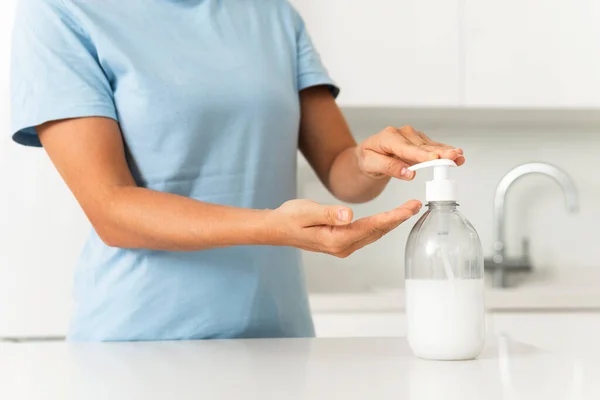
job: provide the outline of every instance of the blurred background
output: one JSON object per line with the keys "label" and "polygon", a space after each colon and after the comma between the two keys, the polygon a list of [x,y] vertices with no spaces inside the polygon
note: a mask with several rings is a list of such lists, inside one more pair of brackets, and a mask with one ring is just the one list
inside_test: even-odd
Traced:
{"label": "blurred background", "polygon": [[[327,68],[341,89],[339,102],[358,142],[390,125],[411,125],[439,141],[462,147],[468,160],[464,167],[451,171],[459,187],[460,209],[478,230],[489,262],[487,302],[489,329],[544,347],[558,347],[584,352],[600,349],[593,347],[600,332],[600,178],[600,2],[590,0],[394,0],[292,0],[302,15]],[[19,147],[11,142],[9,127],[9,56],[12,13],[17,0],[0,2],[0,179],[3,188],[0,198],[0,338],[60,337],[65,334],[71,306],[71,281],[75,263],[90,227],[81,211],[42,150]],[[344,260],[317,254],[304,253],[306,275],[318,336],[385,336],[405,334],[403,282],[404,245],[415,218],[373,245]],[[391,209],[411,198],[423,199],[429,172],[424,170],[413,182],[393,182],[376,201],[353,207],[358,217]],[[561,187],[553,176],[530,172],[510,186],[505,201],[506,216],[500,220],[494,217],[497,186],[514,167],[535,162],[553,164],[575,187]],[[298,161],[299,196],[325,203],[338,203],[325,190],[300,155]],[[507,227],[501,250],[493,230],[500,222]],[[491,286],[493,270],[502,270],[502,285]],[[564,191],[577,201],[577,210],[568,210]]]}

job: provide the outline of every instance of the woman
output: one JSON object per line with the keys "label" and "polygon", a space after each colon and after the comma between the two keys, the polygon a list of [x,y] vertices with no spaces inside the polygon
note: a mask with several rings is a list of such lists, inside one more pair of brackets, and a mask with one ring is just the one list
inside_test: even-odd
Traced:
{"label": "woman", "polygon": [[386,129],[357,146],[334,99],[338,91],[324,69],[298,14],[285,0],[105,0],[101,2],[77,0],[20,0],[14,29],[12,74],[13,140],[26,145],[42,145],[95,228],[82,253],[75,279],[75,309],[68,338],[83,341],[146,340],[258,337],[298,337],[314,335],[297,248],[344,257],[373,242],[419,211],[420,202],[413,200],[391,211],[352,222],[352,210],[344,206],[323,206],[307,200],[296,200],[296,156],[298,147],[326,187],[343,202],[363,202],[376,198],[392,177],[409,181],[414,175],[405,168],[412,164],[441,157],[464,163],[463,151],[435,142],[409,127]]}

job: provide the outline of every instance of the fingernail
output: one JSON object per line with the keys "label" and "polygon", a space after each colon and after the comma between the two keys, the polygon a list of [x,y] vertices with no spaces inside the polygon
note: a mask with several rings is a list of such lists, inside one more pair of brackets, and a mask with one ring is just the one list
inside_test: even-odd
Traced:
{"label": "fingernail", "polygon": [[341,221],[345,222],[349,220],[349,214],[348,210],[343,209],[339,209],[337,213],[338,215],[338,219]]}
{"label": "fingernail", "polygon": [[429,156],[431,160],[434,160],[439,158],[439,155],[436,153],[433,152],[429,153]]}
{"label": "fingernail", "polygon": [[412,179],[414,176],[414,172],[407,168],[402,168],[401,173],[401,175],[405,177],[405,178]]}

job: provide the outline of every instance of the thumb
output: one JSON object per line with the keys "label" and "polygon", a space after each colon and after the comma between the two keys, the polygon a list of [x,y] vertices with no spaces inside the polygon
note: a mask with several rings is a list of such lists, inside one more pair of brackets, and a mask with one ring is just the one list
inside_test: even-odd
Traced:
{"label": "thumb", "polygon": [[330,225],[334,226],[339,225],[346,225],[352,222],[353,216],[353,212],[351,208],[339,205],[328,206],[320,205],[315,203],[310,209],[306,210],[306,222],[312,226],[315,225]]}

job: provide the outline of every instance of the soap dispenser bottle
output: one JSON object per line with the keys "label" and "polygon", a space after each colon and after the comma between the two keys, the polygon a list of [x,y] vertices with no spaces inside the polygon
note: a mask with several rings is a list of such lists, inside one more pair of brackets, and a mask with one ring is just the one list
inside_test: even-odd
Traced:
{"label": "soap dispenser bottle", "polygon": [[457,166],[452,160],[438,159],[409,167],[412,171],[430,167],[434,169],[434,179],[426,183],[426,196],[428,211],[417,221],[408,238],[405,255],[405,278],[406,310],[408,329],[408,342],[415,355],[419,358],[441,360],[463,360],[476,358],[483,349],[486,332],[484,294],[484,276],[482,247],[477,232],[471,224],[458,210],[455,181],[448,179],[449,169]]}

